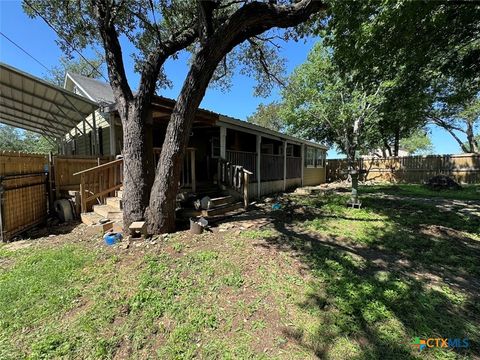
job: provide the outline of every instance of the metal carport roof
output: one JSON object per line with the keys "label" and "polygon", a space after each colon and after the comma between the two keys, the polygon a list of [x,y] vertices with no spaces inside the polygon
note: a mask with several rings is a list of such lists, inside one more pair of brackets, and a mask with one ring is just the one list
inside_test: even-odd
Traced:
{"label": "metal carport roof", "polygon": [[[70,130],[74,128],[99,107],[95,102],[24,72],[8,65],[0,62],[0,122],[9,125],[39,133],[50,138],[57,139],[64,137]],[[82,132],[79,126],[78,131]]]}

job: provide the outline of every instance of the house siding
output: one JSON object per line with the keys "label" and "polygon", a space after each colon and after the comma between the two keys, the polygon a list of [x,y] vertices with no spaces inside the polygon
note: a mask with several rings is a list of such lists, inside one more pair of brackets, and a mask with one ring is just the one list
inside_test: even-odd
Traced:
{"label": "house siding", "polygon": [[324,168],[304,168],[304,185],[307,186],[318,185],[322,183],[325,183],[326,179],[326,169]]}
{"label": "house siding", "polygon": [[[76,148],[75,155],[91,155],[91,149],[90,134],[92,133],[92,129],[89,124],[93,124],[93,113],[86,118],[86,124],[85,122],[86,131],[86,135],[80,134],[81,130],[83,133],[83,122],[80,122],[77,127],[80,131],[79,131],[77,130],[76,144]],[[97,130],[102,127],[103,138],[102,141],[103,151],[103,155],[110,155],[110,125],[101,112],[97,110],[95,113],[96,126]],[[66,135],[67,143],[67,154],[73,154],[73,138],[75,134],[75,129],[73,129]],[[87,141],[83,141],[85,136]]]}

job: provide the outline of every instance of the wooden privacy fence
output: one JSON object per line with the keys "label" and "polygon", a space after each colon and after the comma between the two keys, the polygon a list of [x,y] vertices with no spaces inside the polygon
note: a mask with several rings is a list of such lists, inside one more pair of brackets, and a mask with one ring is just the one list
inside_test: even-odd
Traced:
{"label": "wooden privacy fence", "polygon": [[0,214],[0,224],[1,240],[5,241],[28,228],[45,221],[48,209],[47,202],[47,176],[49,169],[49,165],[48,156],[36,154],[29,154],[14,152],[0,152],[0,197],[1,201]]}
{"label": "wooden privacy fence", "polygon": [[53,204],[54,200],[68,195],[69,190],[79,191],[81,178],[72,174],[109,161],[110,157],[104,157],[52,156],[37,154],[31,154],[19,152],[0,152],[0,240],[6,241],[27,229],[45,221],[49,210]]}
{"label": "wooden privacy fence", "polygon": [[[364,170],[363,180],[367,180],[406,183],[422,183],[434,176],[440,174],[450,176],[460,183],[473,184],[480,183],[480,154],[462,154],[458,155],[438,155],[397,157],[383,158],[362,158],[357,161],[358,168]],[[348,165],[345,159],[333,159],[327,161],[327,182],[331,182],[346,179]]]}
{"label": "wooden privacy fence", "polygon": [[112,161],[113,157],[107,156],[102,157],[82,156],[72,156],[56,155],[51,157],[51,173],[50,180],[52,183],[51,187],[55,190],[55,196],[57,199],[63,196],[67,196],[69,191],[80,191],[80,176],[74,176],[75,173]]}

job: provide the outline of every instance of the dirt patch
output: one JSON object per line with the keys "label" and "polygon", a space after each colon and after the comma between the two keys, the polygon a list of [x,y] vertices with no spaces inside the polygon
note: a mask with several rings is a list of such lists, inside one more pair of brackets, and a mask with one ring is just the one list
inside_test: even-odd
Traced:
{"label": "dirt patch", "polygon": [[15,251],[24,249],[29,247],[32,246],[32,242],[28,240],[20,240],[18,241],[12,242],[5,245],[4,248],[5,249],[8,251]]}

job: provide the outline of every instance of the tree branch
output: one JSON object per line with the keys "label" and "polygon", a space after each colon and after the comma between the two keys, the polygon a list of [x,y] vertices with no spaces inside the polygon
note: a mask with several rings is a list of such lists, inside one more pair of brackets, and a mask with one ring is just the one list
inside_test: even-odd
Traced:
{"label": "tree branch", "polygon": [[105,52],[105,58],[107,65],[110,82],[116,99],[120,100],[118,105],[126,110],[125,106],[133,97],[131,89],[128,83],[123,62],[121,45],[120,45],[117,32],[114,26],[110,4],[104,0],[91,1],[95,14],[96,20],[104,46]]}
{"label": "tree branch", "polygon": [[266,57],[261,47],[251,38],[247,40],[252,46],[252,47],[258,55],[258,60],[264,72],[270,80],[271,82],[272,80],[277,83],[282,87],[286,86],[284,82],[280,79],[272,72],[271,73],[270,68],[267,62]]}
{"label": "tree branch", "polygon": [[192,44],[198,38],[198,33],[193,26],[187,28],[184,30],[175,34],[172,34],[168,40],[160,43],[155,51],[151,53],[146,62],[142,71],[139,88],[136,98],[144,104],[148,104],[155,91],[157,79],[161,68],[165,62],[170,56]]}

